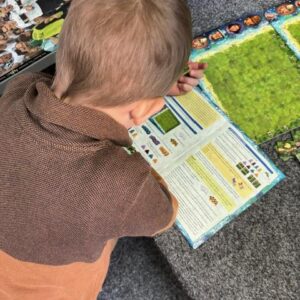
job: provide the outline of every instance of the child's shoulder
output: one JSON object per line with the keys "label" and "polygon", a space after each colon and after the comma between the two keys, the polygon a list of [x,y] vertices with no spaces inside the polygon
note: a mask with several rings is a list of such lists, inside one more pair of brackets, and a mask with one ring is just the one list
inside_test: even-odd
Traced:
{"label": "child's shoulder", "polygon": [[132,153],[127,147],[123,147],[115,145],[114,143],[108,142],[107,145],[107,149],[103,149],[99,153],[99,159],[97,164],[99,165],[99,172],[101,169],[107,171],[107,176],[112,178],[116,181],[121,182],[125,185],[130,185],[134,182],[140,184],[144,182],[151,173],[151,169],[148,164],[140,154],[136,152]]}

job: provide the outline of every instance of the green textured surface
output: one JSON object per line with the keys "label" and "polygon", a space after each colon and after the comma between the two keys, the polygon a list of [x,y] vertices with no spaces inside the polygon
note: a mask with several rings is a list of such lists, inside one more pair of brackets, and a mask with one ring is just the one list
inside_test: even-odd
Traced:
{"label": "green textured surface", "polygon": [[180,123],[174,115],[168,108],[161,113],[154,117],[155,120],[166,134],[168,132],[170,131],[179,125]]}
{"label": "green textured surface", "polygon": [[288,26],[288,30],[295,39],[300,43],[300,21],[299,21],[296,23],[292,24]]}
{"label": "green textured surface", "polygon": [[214,91],[222,105],[232,120],[242,128],[251,138],[260,143],[286,130],[300,125],[300,63],[294,55],[273,30],[259,34],[252,39],[246,40],[240,44],[234,45],[203,60],[208,62],[209,66],[206,72],[206,77],[213,87]]}

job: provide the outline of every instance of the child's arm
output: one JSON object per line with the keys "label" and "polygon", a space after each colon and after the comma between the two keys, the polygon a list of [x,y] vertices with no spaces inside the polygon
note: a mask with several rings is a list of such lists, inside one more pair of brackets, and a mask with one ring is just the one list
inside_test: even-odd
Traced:
{"label": "child's arm", "polygon": [[204,71],[207,67],[207,63],[188,62],[189,71],[186,75],[182,75],[176,83],[171,89],[168,94],[168,95],[173,96],[177,96],[182,95],[190,91],[195,87],[198,85],[199,81],[203,76],[204,75]]}
{"label": "child's arm", "polygon": [[173,214],[169,223],[165,227],[153,234],[153,236],[154,236],[163,232],[167,230],[172,227],[175,222],[177,216],[178,210],[178,202],[177,200],[171,192],[170,192],[166,183],[160,175],[153,169],[152,168],[151,172],[153,176],[158,182],[161,186],[164,191],[168,196],[170,200],[170,202],[172,206],[173,212]]}
{"label": "child's arm", "polygon": [[121,232],[120,236],[153,236],[164,231],[173,225],[176,217],[178,207],[176,199],[169,192],[166,185],[157,173],[153,175],[154,171],[150,170],[146,173],[143,173],[138,176],[140,183],[138,184],[139,190],[136,197],[132,200],[121,226]]}

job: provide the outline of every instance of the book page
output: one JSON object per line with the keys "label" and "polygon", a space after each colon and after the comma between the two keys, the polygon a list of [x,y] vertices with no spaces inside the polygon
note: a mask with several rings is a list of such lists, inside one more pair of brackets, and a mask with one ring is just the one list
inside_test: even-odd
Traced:
{"label": "book page", "polygon": [[[138,128],[131,129],[130,132],[134,139],[134,144],[149,163],[156,169],[166,182],[170,190],[179,202],[179,210],[176,223],[192,247],[196,248],[204,242],[233,218],[240,213],[283,178],[283,174],[263,155],[256,145],[243,134],[209,98],[208,99],[199,89],[180,97],[168,98],[166,108]],[[164,147],[169,154],[163,155],[159,151],[160,147]],[[154,163],[151,153],[159,157],[159,162]],[[170,143],[171,138],[179,142],[176,147]],[[149,149],[149,153],[144,151]]]}
{"label": "book page", "polygon": [[162,174],[168,185],[171,191],[179,201],[179,213],[177,219],[177,223],[179,227],[184,229],[185,234],[193,246],[204,241],[216,232],[218,225],[222,227],[222,221],[225,221],[228,216],[234,216],[251,199],[257,196],[277,178],[278,174],[263,156],[262,156],[252,147],[245,142],[242,136],[234,127],[229,126],[198,146],[189,154],[173,169]]}
{"label": "book page", "polygon": [[159,172],[171,166],[191,148],[195,143],[205,139],[224,124],[225,120],[216,111],[205,99],[204,95],[195,90],[187,95],[175,98],[170,97],[166,98],[166,104],[165,108],[151,118],[143,125],[130,129],[129,133],[134,143],[135,147],[151,165],[154,168]]}

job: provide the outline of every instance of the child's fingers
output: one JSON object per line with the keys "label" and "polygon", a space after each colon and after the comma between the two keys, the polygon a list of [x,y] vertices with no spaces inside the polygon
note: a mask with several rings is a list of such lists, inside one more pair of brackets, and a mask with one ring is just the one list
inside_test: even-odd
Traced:
{"label": "child's fingers", "polygon": [[193,90],[193,86],[190,85],[185,83],[178,83],[178,87],[180,91],[185,92],[183,93],[189,92]]}
{"label": "child's fingers", "polygon": [[189,73],[189,74],[191,77],[199,79],[203,77],[204,75],[204,70],[202,69],[200,70],[191,70]]}
{"label": "child's fingers", "polygon": [[205,69],[206,69],[208,65],[209,64],[205,63],[190,62],[188,63],[189,69],[189,71],[184,74],[187,77],[191,77],[195,78],[200,79],[203,77]]}
{"label": "child's fingers", "polygon": [[197,86],[199,82],[199,79],[197,78],[190,77],[184,76],[179,79],[179,83],[185,84],[195,87],[193,86]]}
{"label": "child's fingers", "polygon": [[190,71],[195,70],[205,70],[208,66],[208,64],[206,63],[190,62],[188,63]]}

